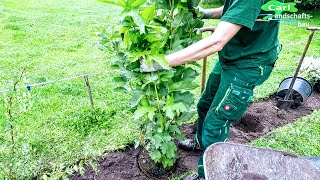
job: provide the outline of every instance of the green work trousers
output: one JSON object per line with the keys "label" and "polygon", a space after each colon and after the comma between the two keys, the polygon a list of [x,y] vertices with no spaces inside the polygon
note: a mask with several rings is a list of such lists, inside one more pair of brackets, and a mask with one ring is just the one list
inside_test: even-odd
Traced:
{"label": "green work trousers", "polygon": [[[253,96],[253,88],[263,83],[269,76],[273,68],[273,64],[264,66],[245,68],[239,68],[231,67],[227,69],[223,69],[218,61],[210,74],[206,87],[199,101],[197,108],[199,117],[197,124],[197,131],[196,140],[202,149],[204,150],[214,143],[227,141],[230,129],[230,123],[240,119],[246,110]],[[200,157],[198,164],[198,170],[199,176],[204,177],[203,161],[203,157]]]}

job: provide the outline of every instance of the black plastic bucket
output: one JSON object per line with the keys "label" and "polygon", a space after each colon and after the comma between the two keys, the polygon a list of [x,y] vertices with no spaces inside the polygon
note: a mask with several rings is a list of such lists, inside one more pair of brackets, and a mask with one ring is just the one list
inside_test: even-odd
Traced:
{"label": "black plastic bucket", "polygon": [[[289,99],[289,100],[293,100],[296,103],[301,103],[307,100],[307,98],[311,95],[312,91],[312,86],[306,79],[299,77],[297,77],[293,87],[293,90],[290,98]],[[278,91],[276,95],[277,100],[281,99],[282,101],[288,91],[290,84],[293,78],[291,77],[287,77],[289,78],[284,79],[280,84]]]}

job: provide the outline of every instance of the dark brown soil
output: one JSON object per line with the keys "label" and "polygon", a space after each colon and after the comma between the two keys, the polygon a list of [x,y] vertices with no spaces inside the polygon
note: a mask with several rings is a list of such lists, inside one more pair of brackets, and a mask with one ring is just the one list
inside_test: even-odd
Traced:
{"label": "dark brown soil", "polygon": [[318,93],[313,93],[303,104],[296,109],[292,109],[284,110],[280,109],[275,106],[276,103],[274,99],[269,100],[265,102],[252,103],[244,115],[240,120],[233,124],[231,129],[229,141],[232,142],[242,143],[246,143],[252,140],[262,136],[276,128],[284,125],[293,122],[300,117],[310,114],[316,109],[320,109],[320,97]]}
{"label": "dark brown soil", "polygon": [[[238,121],[232,125],[229,140],[230,142],[245,143],[262,136],[276,128],[292,122],[298,118],[312,113],[316,109],[320,109],[320,98],[319,94],[313,93],[301,106],[296,109],[283,110],[279,109],[275,106],[276,103],[274,99],[263,102],[252,103],[243,117]],[[109,153],[106,158],[101,160],[95,172],[92,168],[86,168],[86,173],[82,176],[77,173],[72,176],[71,179],[78,180],[96,179],[105,180],[146,180],[150,179],[140,171],[137,164],[137,156],[140,151],[132,148],[133,147],[128,147],[127,149],[116,152]],[[175,174],[172,176],[177,176],[197,167],[197,162],[202,152],[188,152],[181,150],[178,151],[179,158],[177,162]],[[181,128],[188,138],[193,137],[193,125],[189,124]]]}
{"label": "dark brown soil", "polygon": [[164,169],[161,163],[156,163],[149,157],[149,153],[146,150],[142,149],[138,154],[137,160],[139,168],[145,175],[151,179],[161,180],[164,179],[172,174],[175,170],[175,166],[169,169]]}

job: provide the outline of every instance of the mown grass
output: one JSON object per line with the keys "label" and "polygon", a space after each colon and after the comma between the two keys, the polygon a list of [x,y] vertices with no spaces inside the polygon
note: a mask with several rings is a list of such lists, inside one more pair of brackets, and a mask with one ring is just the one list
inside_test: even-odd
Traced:
{"label": "mown grass", "polygon": [[2,50],[0,51],[1,61],[2,79],[1,88],[6,87],[3,81],[11,78],[12,73],[7,72],[8,67],[29,66],[28,73],[33,83],[81,74],[81,73],[103,71],[107,67],[109,56],[108,54],[97,49],[97,42],[98,38],[95,36],[96,30],[99,26],[111,26],[115,24],[118,14],[114,14],[118,11],[114,6],[108,8],[108,5],[93,0],[83,1],[85,0],[78,1],[74,0],[66,1],[61,1],[47,0],[42,2],[29,0],[25,1],[2,0],[0,4],[1,39],[0,46]]}
{"label": "mown grass", "polygon": [[[131,113],[127,101],[127,94],[112,92],[115,84],[112,80],[115,73],[110,73],[89,77],[93,94],[95,108],[91,108],[86,92],[83,78],[75,79],[32,88],[28,100],[29,106],[26,112],[22,114],[19,107],[21,101],[14,101],[16,106],[13,110],[17,116],[14,121],[16,149],[14,170],[17,179],[29,179],[33,177],[58,179],[60,177],[66,177],[75,170],[81,170],[83,162],[94,166],[98,157],[103,156],[105,152],[125,147],[128,143],[132,143],[136,135],[135,125],[131,120]],[[97,28],[105,27],[112,33],[111,27],[117,24],[119,12],[117,7],[101,3],[94,0],[49,0],[43,1],[23,0],[1,0],[0,5],[0,58],[0,90],[6,89],[12,86],[12,81],[19,73],[20,68],[26,67],[25,79],[21,84],[22,89],[18,90],[27,93],[25,85],[60,79],[87,73],[104,72],[109,70],[109,63],[113,56],[112,52],[99,50]],[[275,92],[280,81],[285,77],[292,74],[303,47],[303,42],[293,46],[285,47],[281,55],[276,68],[270,79],[267,83],[257,88],[256,99],[265,97]],[[0,180],[8,175],[10,138],[7,118],[5,114],[5,103],[1,92],[0,106]],[[290,23],[281,27],[280,38],[284,46],[307,38],[308,32]],[[312,43],[309,54],[319,55],[319,40]],[[309,23],[319,24],[319,15],[314,11],[314,17]],[[207,21],[207,25],[217,24],[217,21]],[[208,70],[213,66],[210,61]],[[194,93],[199,96],[199,89]],[[317,33],[315,38],[320,38]]]}
{"label": "mown grass", "polygon": [[[128,97],[124,94],[111,91],[115,85],[112,81],[114,72],[89,77],[92,90],[95,108],[91,108],[83,78],[74,79],[69,81],[58,82],[44,86],[32,87],[28,101],[32,103],[24,114],[20,114],[19,101],[14,99],[15,107],[13,111],[16,115],[14,121],[16,149],[14,167],[15,179],[29,179],[33,177],[51,176],[52,180],[63,177],[77,168],[76,163],[81,160],[85,162],[103,155],[105,151],[123,148],[135,138],[134,125],[128,112],[128,107],[125,102]],[[98,45],[97,28],[112,26],[117,22],[117,8],[94,0],[82,0],[58,1],[54,0],[38,1],[29,0],[25,1],[4,0],[0,2],[0,58],[0,90],[11,88],[14,80],[20,73],[20,68],[27,68],[20,91],[26,92],[25,85],[57,80],[82,74],[107,71],[112,54],[105,51],[101,51]],[[8,175],[10,138],[7,118],[5,114],[5,101],[1,92],[0,111],[0,179]]]}

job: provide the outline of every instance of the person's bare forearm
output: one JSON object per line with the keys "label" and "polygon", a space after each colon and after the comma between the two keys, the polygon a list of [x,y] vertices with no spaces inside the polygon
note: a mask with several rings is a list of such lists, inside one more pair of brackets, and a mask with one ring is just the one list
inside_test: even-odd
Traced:
{"label": "person's bare forearm", "polygon": [[195,61],[200,59],[212,53],[207,51],[210,50],[216,52],[220,51],[222,46],[222,43],[212,38],[214,36],[210,36],[186,48],[172,54],[168,55],[165,58],[167,62],[168,60],[169,66],[173,67],[184,64],[188,62]]}
{"label": "person's bare forearm", "polygon": [[224,46],[241,28],[241,26],[227,22],[221,21],[218,25],[215,31],[212,35],[201,40],[191,45],[186,48],[172,54],[166,56],[165,58],[171,67],[180,65],[184,64],[188,62],[195,61],[212,54],[221,50]]}
{"label": "person's bare forearm", "polygon": [[205,15],[205,17],[204,15],[205,19],[220,19],[222,17],[223,9],[223,5],[222,7],[209,9],[202,9],[202,10]]}

